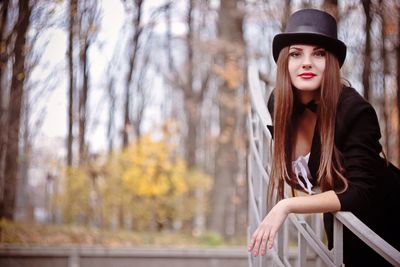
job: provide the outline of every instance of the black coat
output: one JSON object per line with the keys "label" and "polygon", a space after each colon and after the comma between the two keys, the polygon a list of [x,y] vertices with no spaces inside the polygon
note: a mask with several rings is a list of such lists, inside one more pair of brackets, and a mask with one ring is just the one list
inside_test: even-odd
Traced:
{"label": "black coat", "polygon": [[[348,179],[348,189],[343,193],[337,195],[341,205],[341,211],[350,211],[354,214],[384,239],[400,250],[400,222],[399,218],[400,206],[400,170],[385,161],[380,155],[382,148],[379,142],[381,136],[380,129],[376,113],[372,106],[360,96],[354,88],[344,87],[338,102],[335,131],[335,144],[338,150],[342,153],[345,170],[344,176]],[[344,258],[346,266],[383,266],[388,263],[349,231],[344,228]],[[312,183],[316,186],[316,179],[320,162],[320,151],[321,147],[317,121],[312,142],[311,153],[308,165],[313,178]],[[333,241],[333,217],[331,213],[324,213],[324,222],[328,240],[328,247],[332,249]],[[268,109],[273,115],[273,93],[268,102]],[[271,133],[273,128],[269,126]]]}

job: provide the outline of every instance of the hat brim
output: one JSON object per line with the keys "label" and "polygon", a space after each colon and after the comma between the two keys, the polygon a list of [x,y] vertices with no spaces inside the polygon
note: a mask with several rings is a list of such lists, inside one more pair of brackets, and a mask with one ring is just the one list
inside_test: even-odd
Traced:
{"label": "hat brim", "polygon": [[295,44],[310,44],[317,45],[324,48],[334,54],[337,58],[339,62],[339,66],[341,67],[345,61],[347,49],[345,44],[341,41],[324,35],[311,33],[305,33],[298,32],[294,33],[284,33],[278,34],[274,37],[273,42],[273,56],[276,63],[279,56],[280,51],[285,47]]}

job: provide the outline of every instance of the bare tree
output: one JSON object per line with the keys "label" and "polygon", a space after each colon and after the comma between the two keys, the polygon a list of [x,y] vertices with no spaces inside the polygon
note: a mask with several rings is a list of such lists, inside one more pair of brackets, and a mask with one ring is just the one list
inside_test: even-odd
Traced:
{"label": "bare tree", "polygon": [[[201,30],[208,30],[196,24],[205,14],[201,11],[201,7],[208,11],[209,3],[200,3],[204,6],[197,5],[195,0],[189,0],[186,16],[187,33],[184,40],[185,47],[186,51],[185,56],[184,70],[180,73],[174,62],[172,46],[171,23],[170,10],[171,12],[172,2],[168,3],[164,6],[165,11],[167,28],[166,45],[168,72],[167,78],[174,88],[179,89],[175,92],[181,92],[183,99],[183,114],[179,116],[177,111],[178,107],[174,103],[172,107],[172,117],[178,118],[184,121],[185,126],[182,130],[182,136],[184,143],[182,151],[184,154],[188,169],[195,172],[203,166],[199,156],[200,145],[202,122],[201,112],[205,94],[208,92],[211,75],[211,67],[213,63],[213,55],[208,51],[202,50],[201,46],[205,43],[201,38]],[[189,193],[195,197],[195,215],[191,225],[196,233],[202,233],[205,228],[205,209],[204,204],[205,194],[204,189],[199,187]],[[194,17],[196,13],[199,17]]]}
{"label": "bare tree", "polygon": [[115,83],[115,79],[110,73],[108,77],[107,89],[109,104],[109,116],[107,126],[107,132],[108,148],[108,152],[110,156],[113,151],[113,147],[114,127],[114,121],[116,101],[115,88],[114,90]]}
{"label": "bare tree", "polygon": [[3,203],[4,174],[5,166],[5,162],[7,134],[6,109],[4,105],[6,92],[8,91],[3,80],[7,66],[7,63],[9,59],[9,42],[11,34],[6,29],[9,22],[8,16],[9,10],[9,0],[4,1],[0,2],[0,12],[1,16],[0,23],[0,84],[0,127],[2,130],[0,133],[0,210],[2,209]]}
{"label": "bare tree", "polygon": [[220,133],[218,139],[216,157],[216,169],[214,186],[212,194],[212,207],[210,219],[210,226],[212,230],[222,233],[227,236],[232,236],[235,231],[235,207],[233,201],[235,194],[235,183],[238,172],[237,162],[238,158],[236,143],[237,118],[236,113],[240,102],[237,96],[237,92],[243,80],[241,70],[243,66],[243,48],[244,44],[243,33],[243,16],[240,11],[238,5],[238,1],[222,0],[220,4],[218,26],[218,33],[224,48],[220,52],[220,64],[222,64],[220,75],[222,77],[222,81],[218,91],[219,121]]}
{"label": "bare tree", "polygon": [[387,12],[385,3],[381,0],[379,2],[379,14],[381,21],[381,45],[380,43],[381,49],[380,54],[382,62],[382,90],[381,101],[380,101],[383,118],[384,123],[385,149],[388,156],[391,154],[390,147],[390,124],[389,120],[388,107],[391,103],[387,103],[387,89],[386,78],[389,74],[389,63],[387,59],[387,53],[385,45],[387,33],[386,26],[387,23],[385,13]]}
{"label": "bare tree", "polygon": [[282,32],[286,27],[287,21],[291,13],[292,13],[291,8],[291,0],[285,0],[284,11],[284,15],[282,16],[281,25],[282,25],[281,28]]}
{"label": "bare tree", "polygon": [[[148,81],[146,79],[146,75],[150,65],[150,59],[151,49],[147,49],[142,53],[144,53],[143,58],[140,69],[137,74],[137,78],[135,84],[135,91],[134,89],[135,97],[134,102],[132,106],[131,113],[131,119],[136,139],[139,140],[142,134],[141,130],[141,126],[143,122],[145,109],[149,102],[150,101]],[[149,37],[148,41],[145,47],[148,47],[151,37]]]}
{"label": "bare tree", "polygon": [[17,180],[18,163],[19,151],[18,151],[21,115],[23,92],[24,88],[25,74],[26,44],[27,34],[30,23],[30,20],[32,5],[29,0],[22,0],[18,2],[18,19],[17,23],[15,44],[13,52],[14,60],[10,94],[9,103],[8,130],[7,139],[6,156],[4,194],[4,201],[0,216],[9,219],[14,219],[15,199]]}
{"label": "bare tree", "polygon": [[[399,11],[397,11],[398,23],[397,28],[398,34],[397,32],[397,37],[398,39],[396,49],[395,47],[397,54],[397,112],[398,116],[397,121],[398,125],[400,121],[400,16]],[[400,127],[397,127],[397,132],[398,130],[397,136],[397,140],[398,162],[398,166],[400,166]],[[398,7],[397,10],[399,10]]]}
{"label": "bare tree", "polygon": [[46,75],[41,75],[42,81],[32,79],[32,73],[39,64],[46,49],[48,42],[40,42],[41,33],[45,32],[48,27],[54,26],[53,15],[53,11],[56,7],[57,3],[51,4],[39,0],[32,6],[29,30],[29,35],[27,38],[25,49],[24,90],[22,101],[19,149],[20,147],[18,166],[16,197],[16,205],[14,214],[15,220],[33,221],[33,202],[31,199],[29,180],[29,170],[31,165],[33,142],[39,131],[44,117],[44,107],[41,107],[37,100],[46,98],[55,86],[54,85],[57,70],[53,69],[52,74]]}
{"label": "bare tree", "polygon": [[122,42],[123,44],[122,37],[125,31],[121,30],[116,42],[116,46],[114,49],[113,55],[109,63],[105,74],[106,80],[106,92],[108,104],[108,110],[107,131],[106,135],[108,146],[108,154],[111,155],[114,149],[114,141],[116,129],[115,128],[115,119],[117,104],[117,92],[116,88],[117,84],[117,79],[120,67],[119,65],[121,56],[120,53],[121,49],[120,48]]}
{"label": "bare tree", "polygon": [[165,18],[167,27],[166,31],[166,49],[168,61],[168,68],[170,71],[172,70],[174,66],[174,62],[171,51],[171,41],[172,37],[171,30],[171,11],[172,1],[171,1],[167,3],[165,7]]}
{"label": "bare tree", "polygon": [[73,136],[74,114],[74,104],[75,86],[74,65],[74,43],[76,23],[77,9],[77,0],[70,0],[69,5],[69,14],[68,45],[68,49],[67,53],[68,61],[69,86],[68,91],[68,125],[67,148],[67,166],[72,166],[73,154]]}
{"label": "bare tree", "polygon": [[22,148],[20,152],[19,169],[19,178],[17,184],[16,206],[15,215],[15,220],[22,220],[33,221],[32,204],[29,198],[29,182],[28,184],[30,163],[32,155],[32,142],[40,127],[32,127],[39,125],[43,118],[43,115],[36,118],[36,121],[32,123],[32,116],[34,104],[32,95],[35,93],[35,89],[40,88],[37,93],[42,96],[46,88],[46,86],[41,87],[39,83],[31,81],[31,74],[35,67],[38,66],[39,62],[42,57],[46,47],[44,46],[39,49],[35,49],[40,33],[42,33],[46,26],[50,26],[49,22],[51,15],[51,10],[48,6],[43,4],[43,2],[37,1],[35,6],[32,9],[30,30],[32,34],[30,36],[27,41],[26,52],[25,77],[24,92],[22,102],[22,111],[21,116],[22,122],[20,128],[20,143]]}
{"label": "bare tree", "polygon": [[364,57],[363,70],[362,79],[364,90],[364,96],[366,100],[370,100],[370,84],[371,64],[371,24],[372,20],[371,9],[371,1],[369,0],[362,0],[362,5],[364,10],[365,18],[365,30],[366,36],[364,50]]}
{"label": "bare tree", "polygon": [[[32,146],[30,138],[30,134],[29,119],[31,115],[31,106],[29,103],[29,98],[30,90],[26,85],[26,89],[24,95],[22,112],[23,116],[22,117],[23,121],[21,127],[22,132],[22,136],[21,140],[22,144],[21,159],[19,163],[20,171],[20,177],[17,182],[16,197],[16,203],[15,218],[16,220],[20,219],[25,220],[27,215],[25,207],[28,202],[28,186],[27,188],[28,181],[29,159],[31,154]],[[30,71],[27,68],[26,73]]]}
{"label": "bare tree", "polygon": [[[1,2],[0,3],[0,44],[2,49],[0,51],[0,81],[4,80],[2,79],[4,72],[5,67],[6,69],[6,62],[8,61],[7,48],[6,50],[7,44],[7,38],[8,40],[6,28],[7,26],[9,6],[9,0],[5,0]],[[0,85],[0,103],[3,103],[3,90],[1,82]]]}
{"label": "bare tree", "polygon": [[186,160],[189,169],[194,168],[197,163],[196,154],[198,139],[198,131],[197,131],[200,120],[200,115],[201,105],[205,93],[207,89],[210,76],[208,71],[201,80],[199,88],[196,88],[194,84],[195,79],[194,44],[194,32],[193,19],[194,1],[190,0],[187,17],[188,32],[186,38],[187,60],[187,65],[186,82],[182,86],[184,98],[184,107],[186,118],[187,131],[185,139]]}
{"label": "bare tree", "polygon": [[140,36],[142,32],[141,21],[142,23],[142,12],[143,0],[134,0],[134,9],[136,13],[133,17],[133,23],[134,28],[133,33],[131,44],[128,46],[132,48],[130,52],[130,56],[128,66],[128,71],[127,76],[125,81],[124,106],[123,121],[124,123],[122,132],[122,136],[123,148],[127,147],[129,140],[129,130],[131,126],[130,111],[130,104],[131,94],[132,78],[134,74],[135,68]]}
{"label": "bare tree", "polygon": [[338,3],[338,0],[324,0],[323,5],[323,9],[334,17],[338,22],[339,18]]}
{"label": "bare tree", "polygon": [[79,19],[79,50],[80,48],[79,58],[80,66],[83,77],[80,85],[78,114],[79,116],[79,161],[81,165],[84,162],[87,156],[88,150],[87,145],[85,140],[88,103],[88,95],[90,87],[89,83],[90,77],[88,51],[96,36],[98,25],[99,10],[97,5],[97,1],[89,0],[79,1],[78,9]]}

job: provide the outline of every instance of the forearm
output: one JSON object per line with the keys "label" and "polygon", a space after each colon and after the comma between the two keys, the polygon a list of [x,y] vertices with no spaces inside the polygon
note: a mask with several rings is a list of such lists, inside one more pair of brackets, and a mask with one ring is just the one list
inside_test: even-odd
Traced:
{"label": "forearm", "polygon": [[288,213],[318,213],[331,212],[335,212],[340,210],[340,203],[338,197],[334,191],[330,190],[319,194],[307,196],[303,196],[288,198],[281,201],[278,204],[284,205]]}

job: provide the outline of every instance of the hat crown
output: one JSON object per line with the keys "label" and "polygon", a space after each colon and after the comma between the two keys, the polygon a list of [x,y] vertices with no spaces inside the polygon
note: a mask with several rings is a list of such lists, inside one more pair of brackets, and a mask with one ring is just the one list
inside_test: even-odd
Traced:
{"label": "hat crown", "polygon": [[345,59],[347,49],[345,44],[337,38],[337,26],[335,18],[329,14],[323,11],[315,9],[302,9],[292,14],[289,18],[285,31],[276,35],[275,36],[272,43],[272,51],[275,62],[277,62],[280,52],[283,48],[295,44],[309,44],[322,47],[335,55],[339,62],[339,66],[342,66]]}
{"label": "hat crown", "polygon": [[312,33],[324,35],[332,38],[337,39],[337,26],[335,18],[329,14],[325,12],[319,10],[313,9],[303,9],[292,14],[289,19],[284,33]]}

